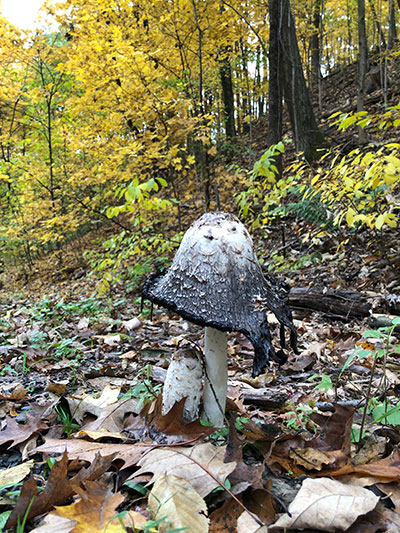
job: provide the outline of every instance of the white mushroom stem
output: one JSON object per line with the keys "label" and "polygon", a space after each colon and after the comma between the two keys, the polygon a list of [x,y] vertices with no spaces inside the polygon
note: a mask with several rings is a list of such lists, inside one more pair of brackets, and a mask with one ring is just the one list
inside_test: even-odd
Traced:
{"label": "white mushroom stem", "polygon": [[205,417],[216,427],[222,427],[224,424],[224,416],[226,403],[227,387],[227,334],[211,327],[206,327],[204,337],[204,349],[206,374],[203,395],[203,402]]}
{"label": "white mushroom stem", "polygon": [[202,387],[202,378],[203,370],[202,365],[195,353],[185,350],[180,350],[174,354],[169,366],[167,372],[162,394],[162,414],[165,415],[170,411],[175,404],[186,397],[183,413],[183,418],[190,422],[197,418],[201,395]]}

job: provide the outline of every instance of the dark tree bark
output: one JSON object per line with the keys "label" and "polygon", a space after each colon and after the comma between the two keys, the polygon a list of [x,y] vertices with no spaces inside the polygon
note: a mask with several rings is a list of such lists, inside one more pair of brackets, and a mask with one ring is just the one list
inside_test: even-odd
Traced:
{"label": "dark tree bark", "polygon": [[[372,14],[376,29],[379,36],[379,48],[387,49],[386,48],[386,42],[384,33],[377,13],[375,7],[374,0],[369,0],[369,4]],[[364,14],[365,12],[365,5],[364,7]]]}
{"label": "dark tree bark", "polygon": [[[364,107],[366,76],[368,69],[368,49],[365,22],[365,0],[358,0],[357,4],[358,6],[358,29],[359,49],[358,72],[358,85],[357,108],[357,112],[363,111]],[[362,128],[358,128],[359,142],[366,142],[366,134]]]}
{"label": "dark tree bark", "polygon": [[[280,22],[281,12],[280,6],[281,0],[269,0],[269,21],[270,25],[269,40],[269,77],[268,100],[268,145],[270,146],[279,142],[282,138],[282,68],[280,38],[280,30],[281,26]],[[282,167],[281,156],[276,161],[276,165],[280,176],[282,172]]]}
{"label": "dark tree bark", "polygon": [[389,0],[389,17],[388,40],[388,44],[387,42],[388,49],[392,49],[397,38],[396,21],[396,17],[394,4],[394,0]]}
{"label": "dark tree bark", "polygon": [[280,45],[282,50],[281,55],[282,63],[283,85],[283,92],[285,101],[287,105],[292,126],[296,149],[303,152],[306,159],[310,162],[314,160],[318,157],[317,151],[324,146],[324,138],[322,134],[318,129],[303,71],[298,45],[294,20],[291,12],[289,0],[282,0],[280,4],[281,6],[281,20],[282,20]]}
{"label": "dark tree bark", "polygon": [[234,104],[234,98],[232,80],[232,73],[230,64],[228,58],[225,58],[220,68],[220,75],[222,90],[224,113],[223,111],[225,131],[227,139],[232,140],[235,138],[236,134],[235,127]]}
{"label": "dark tree bark", "polygon": [[260,46],[257,47],[256,64],[256,84],[258,96],[257,95],[258,113],[258,117],[261,117],[264,113],[264,97],[261,89],[262,83],[261,67],[262,61],[261,54],[261,50]]}
{"label": "dark tree bark", "polygon": [[312,20],[313,28],[313,33],[310,40],[311,58],[311,74],[310,78],[313,89],[319,87],[320,79],[321,75],[320,68],[320,37],[321,15],[321,0],[314,0]]}

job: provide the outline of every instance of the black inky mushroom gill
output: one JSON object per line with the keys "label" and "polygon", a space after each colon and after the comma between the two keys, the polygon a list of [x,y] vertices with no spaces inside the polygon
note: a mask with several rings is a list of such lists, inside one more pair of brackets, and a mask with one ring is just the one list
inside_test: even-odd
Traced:
{"label": "black inky mushroom gill", "polygon": [[[254,251],[251,237],[242,223],[233,215],[222,212],[211,212],[205,214],[193,223],[186,232],[169,269],[152,274],[145,283],[143,290],[143,296],[151,301],[174,311],[187,320],[205,327],[205,348],[206,376],[211,382],[215,370],[208,368],[207,348],[210,348],[215,358],[214,342],[219,352],[225,342],[225,367],[226,365],[226,336],[223,332],[241,332],[250,340],[254,348],[253,377],[262,374],[269,360],[275,360],[281,364],[286,361],[284,327],[289,329],[292,348],[296,351],[296,332],[290,310],[284,301],[287,291],[284,286],[278,286],[270,277],[265,277]],[[273,312],[281,325],[281,350],[276,352],[272,343],[266,314],[268,310]],[[203,394],[203,401],[207,415],[205,401],[206,389]],[[223,397],[223,409],[226,403]],[[212,393],[217,392],[214,387]]]}

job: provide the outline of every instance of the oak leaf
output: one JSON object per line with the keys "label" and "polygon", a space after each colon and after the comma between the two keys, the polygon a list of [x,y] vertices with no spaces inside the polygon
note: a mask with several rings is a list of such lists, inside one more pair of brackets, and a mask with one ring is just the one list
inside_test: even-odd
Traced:
{"label": "oak leaf", "polygon": [[223,484],[228,476],[235,468],[236,462],[224,463],[225,451],[225,447],[218,447],[214,446],[210,443],[202,443],[189,448],[180,447],[168,448],[161,448],[153,449],[147,454],[137,463],[140,468],[130,479],[145,473],[150,472],[154,474],[150,482],[152,482],[162,474],[171,474],[189,480],[196,491],[203,497],[210,493],[212,490],[220,485],[218,481]]}
{"label": "oak leaf", "polygon": [[[119,388],[106,388],[98,399],[88,396],[82,399],[76,398],[67,398],[70,410],[74,417],[79,423],[83,423],[82,430],[87,431],[107,430],[113,433],[118,433],[123,429],[125,416],[129,413],[138,413],[137,407],[139,400],[132,399],[120,401],[116,401],[119,394]],[[85,423],[85,419],[88,415],[94,417]]]}
{"label": "oak leaf", "polygon": [[113,455],[113,460],[119,460],[124,461],[124,468],[135,465],[145,452],[149,451],[152,447],[139,444],[128,444],[106,443],[89,442],[81,439],[60,439],[46,438],[45,443],[31,451],[31,453],[36,453],[61,454],[67,451],[69,459],[78,459],[92,463],[98,453],[102,457]]}
{"label": "oak leaf", "polygon": [[158,395],[154,402],[147,404],[140,413],[125,429],[136,438],[142,440],[144,436],[148,436],[153,440],[161,444],[173,444],[196,440],[206,437],[215,431],[214,427],[201,425],[200,420],[195,420],[191,422],[186,422],[183,418],[183,411],[185,402],[185,398],[175,404],[172,408],[166,415],[162,415],[162,395]]}
{"label": "oak leaf", "polygon": [[75,492],[73,486],[78,486],[85,481],[96,479],[110,467],[114,456],[101,457],[97,455],[94,460],[88,468],[82,468],[73,478],[69,479],[67,477],[68,456],[65,452],[61,459],[54,464],[51,470],[45,487],[43,491],[39,494],[35,479],[31,476],[26,480],[22,486],[19,498],[6,524],[6,529],[13,527],[17,524],[18,519],[22,520],[27,512],[28,519],[49,512],[55,506],[65,503]]}
{"label": "oak leaf", "polygon": [[365,514],[374,509],[380,498],[368,490],[361,487],[347,486],[335,480],[324,478],[318,479],[306,479],[297,495],[289,507],[290,516],[286,513],[268,528],[272,530],[288,528],[295,529],[302,529],[307,528],[330,532],[337,530],[347,530],[356,520],[359,516]]}
{"label": "oak leaf", "polygon": [[[114,493],[101,483],[93,481],[84,482],[84,488],[78,486],[74,486],[75,492],[80,496],[80,500],[68,506],[56,507],[52,514],[61,517],[76,521],[77,525],[73,528],[74,533],[99,533],[105,531],[108,533],[123,533],[127,530],[120,522],[118,517],[116,508],[124,501],[124,497],[118,493]],[[137,512],[131,512],[126,515],[121,517],[122,522],[129,527],[140,527],[148,520]]]}
{"label": "oak leaf", "polygon": [[185,479],[169,474],[161,474],[157,479],[149,495],[148,504],[152,518],[156,520],[166,517],[167,520],[163,520],[158,527],[162,533],[168,530],[182,528],[186,529],[193,533],[208,533],[208,528],[209,520],[206,515],[207,511],[207,506],[203,499],[193,487],[191,483]]}
{"label": "oak leaf", "polygon": [[48,428],[47,424],[41,419],[27,413],[25,423],[18,423],[14,418],[7,416],[6,421],[8,426],[0,432],[0,445],[1,445],[7,442],[11,442],[9,448],[26,441],[33,435]]}

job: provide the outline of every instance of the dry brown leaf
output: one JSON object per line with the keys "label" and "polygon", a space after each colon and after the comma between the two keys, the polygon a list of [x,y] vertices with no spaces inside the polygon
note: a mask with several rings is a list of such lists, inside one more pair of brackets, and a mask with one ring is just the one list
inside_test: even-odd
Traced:
{"label": "dry brown leaf", "polygon": [[323,451],[328,451],[341,450],[345,455],[350,456],[351,438],[351,429],[355,408],[348,406],[342,406],[335,403],[335,412],[327,416],[317,413],[313,413],[310,418],[321,427],[323,436],[319,436],[309,442],[309,446],[316,448]]}
{"label": "dry brown leaf", "polygon": [[66,451],[70,460],[78,459],[92,463],[97,454],[103,457],[111,455],[114,455],[114,460],[120,460],[124,461],[124,468],[135,465],[144,453],[148,452],[151,446],[146,446],[139,444],[125,444],[89,442],[81,439],[58,439],[46,438],[44,444],[34,449],[31,453],[36,453],[61,454]]}
{"label": "dry brown leaf", "polygon": [[[69,506],[57,507],[52,514],[58,516],[69,519],[75,520],[77,524],[74,529],[74,533],[98,533],[105,531],[112,533],[123,533],[127,530],[120,523],[117,514],[116,508],[124,501],[124,497],[120,494],[111,492],[106,486],[98,482],[93,481],[89,481],[84,484],[84,489],[78,486],[74,486],[75,492],[79,495],[81,499]],[[126,526],[130,526],[132,521],[132,525],[142,526],[147,520],[142,516],[137,513],[130,515],[126,520],[122,519]],[[136,522],[133,520],[137,514]]]}
{"label": "dry brown leaf", "polygon": [[243,503],[247,509],[260,519],[262,523],[267,525],[273,522],[276,518],[276,512],[273,503],[274,503],[274,499],[270,492],[264,489],[258,489],[256,490],[248,491],[244,493],[243,498]]}
{"label": "dry brown leaf", "polygon": [[287,528],[297,529],[308,528],[324,531],[333,532],[337,529],[346,530],[353,524],[358,517],[374,509],[380,498],[370,491],[361,487],[347,486],[335,480],[324,478],[317,479],[306,479],[296,497],[290,505],[289,510],[291,517],[287,514],[283,515],[273,524],[268,527],[272,530]]}
{"label": "dry brown leaf", "polygon": [[80,423],[83,421],[86,413],[97,415],[101,410],[110,405],[117,403],[118,398],[120,391],[119,387],[114,388],[107,384],[101,392],[100,396],[96,395],[93,396],[89,395],[82,397],[76,397],[72,396],[67,399],[73,417]]}
{"label": "dry brown leaf", "polygon": [[[71,398],[67,398],[71,413],[74,419],[83,424],[81,429],[87,431],[96,431],[100,429],[106,429],[111,432],[118,433],[123,429],[125,416],[129,413],[138,413],[137,407],[140,400],[132,399],[117,402],[115,400],[119,393],[119,388],[112,389],[109,387],[107,391],[105,390],[99,398],[93,398],[88,396],[83,399]],[[87,415],[92,415],[96,418],[85,423],[84,420]]]}
{"label": "dry brown leaf", "polygon": [[357,453],[352,456],[352,464],[356,466],[374,462],[384,457],[386,451],[387,441],[385,437],[374,436],[371,440],[367,440],[367,441]]}
{"label": "dry brown leaf", "polygon": [[122,325],[125,330],[129,332],[133,331],[138,328],[141,327],[142,323],[137,317],[135,317],[131,319],[126,321],[122,321]]}
{"label": "dry brown leaf", "polygon": [[354,468],[354,472],[358,474],[369,475],[374,476],[377,481],[383,481],[389,480],[391,481],[400,480],[400,453],[396,451],[393,455],[376,462],[364,465],[359,465]]}
{"label": "dry brown leaf", "polygon": [[197,440],[206,437],[216,430],[212,427],[208,426],[203,426],[198,419],[188,423],[183,419],[184,399],[176,403],[166,415],[162,415],[162,395],[158,395],[154,401],[146,405],[139,414],[125,429],[136,438],[142,440],[144,436],[149,436],[153,440],[162,444],[173,444]]}
{"label": "dry brown leaf", "polygon": [[159,525],[160,532],[165,532],[171,529],[185,528],[192,533],[208,533],[208,528],[209,520],[206,515],[207,511],[207,506],[204,500],[193,487],[191,483],[185,479],[173,475],[165,474],[161,474],[155,482],[152,490],[149,495],[148,504],[152,519],[157,520],[166,517]]}
{"label": "dry brown leaf", "polygon": [[0,393],[0,400],[4,401],[13,400],[21,400],[25,399],[27,391],[26,390],[21,383],[14,383],[10,384],[6,384],[1,386]]}
{"label": "dry brown leaf", "polygon": [[210,443],[202,443],[189,448],[180,447],[168,448],[161,448],[153,449],[147,454],[137,463],[140,468],[130,480],[144,473],[151,472],[153,476],[150,483],[156,479],[162,474],[171,474],[189,480],[196,491],[203,497],[210,493],[215,488],[221,485],[207,472],[209,472],[223,484],[230,473],[234,470],[236,463],[234,462],[224,463],[224,460],[226,447],[218,447],[214,446]]}
{"label": "dry brown leaf", "polygon": [[45,390],[46,392],[50,392],[59,396],[65,394],[68,384],[68,380],[65,380],[61,382],[50,381],[46,386]]}
{"label": "dry brown leaf", "polygon": [[120,343],[121,341],[121,336],[118,334],[112,334],[108,335],[93,335],[92,338],[97,339],[102,343],[107,345],[109,346],[113,346]]}
{"label": "dry brown leaf", "polygon": [[400,515],[400,488],[399,483],[391,483],[387,484],[377,484],[377,487],[385,494],[390,497],[390,498],[395,506],[395,507],[394,511]]}
{"label": "dry brown leaf", "polygon": [[18,518],[22,520],[26,513],[29,506],[28,519],[45,513],[51,510],[54,506],[64,504],[74,493],[73,484],[78,485],[85,481],[89,480],[96,479],[110,467],[113,457],[103,457],[97,456],[87,469],[83,468],[71,480],[67,479],[67,472],[68,458],[65,452],[61,459],[54,464],[52,468],[44,490],[40,493],[38,493],[36,482],[32,476],[27,479],[22,486],[19,498],[6,524],[5,529],[13,527],[17,524]]}
{"label": "dry brown leaf", "polygon": [[243,457],[243,447],[244,441],[242,437],[240,437],[236,429],[235,424],[237,418],[236,414],[231,414],[229,420],[229,434],[226,451],[225,462],[230,462],[235,461],[236,465],[235,470],[230,474],[229,478],[231,485],[235,487],[235,493],[236,495],[250,487],[257,489],[258,488],[263,488],[263,483],[262,476],[265,469],[264,464],[245,464]]}
{"label": "dry brown leaf", "polygon": [[210,518],[210,527],[209,529],[210,533],[230,533],[236,530],[236,526],[237,520],[240,515],[243,511],[243,507],[238,504],[235,500],[229,499],[224,502],[223,505],[211,513]]}
{"label": "dry brown leaf", "polygon": [[316,470],[320,471],[324,465],[328,465],[335,462],[335,458],[329,457],[323,452],[319,450],[311,448],[301,448],[297,449],[294,449],[289,452],[289,457],[293,460],[295,464],[302,466],[308,470]]}
{"label": "dry brown leaf", "polygon": [[25,423],[18,423],[14,418],[7,416],[6,421],[8,426],[0,432],[0,445],[11,441],[10,448],[27,440],[33,435],[48,428],[47,424],[42,419],[28,413],[27,412]]}

